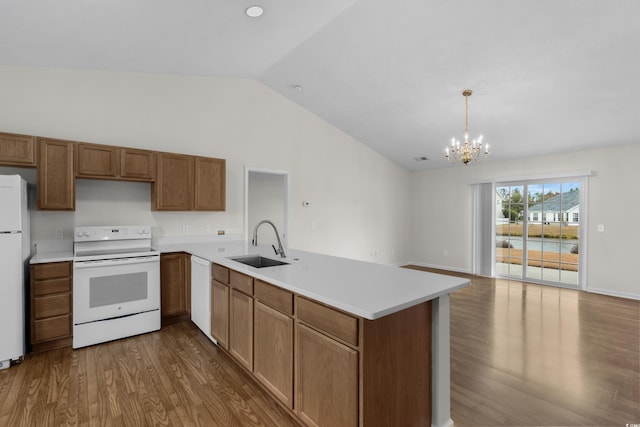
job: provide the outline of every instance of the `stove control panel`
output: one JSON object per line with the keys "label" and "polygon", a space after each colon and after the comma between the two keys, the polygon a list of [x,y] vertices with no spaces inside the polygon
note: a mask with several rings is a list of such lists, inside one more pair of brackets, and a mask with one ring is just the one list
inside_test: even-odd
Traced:
{"label": "stove control panel", "polygon": [[151,239],[151,226],[145,225],[139,226],[101,226],[75,227],[74,232],[74,242],[104,241],[115,240]]}

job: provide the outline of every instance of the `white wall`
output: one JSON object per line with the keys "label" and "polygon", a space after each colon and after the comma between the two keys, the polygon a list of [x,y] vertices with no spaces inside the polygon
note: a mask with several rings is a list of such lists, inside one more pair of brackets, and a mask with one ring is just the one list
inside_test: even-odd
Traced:
{"label": "white wall", "polygon": [[[636,269],[640,231],[634,214],[640,211],[640,199],[638,195],[640,172],[636,160],[640,158],[640,144],[634,145],[501,162],[486,162],[468,166],[461,166],[413,173],[411,181],[412,208],[411,213],[412,246],[411,253],[413,262],[461,271],[469,271],[471,267],[471,227],[470,184],[479,182],[498,181],[530,177],[541,178],[546,174],[555,174],[565,172],[591,170],[593,174],[588,178],[587,281],[588,289],[592,291],[636,298],[640,298],[640,283]],[[605,233],[596,232],[596,224],[605,224]]]}
{"label": "white wall", "polygon": [[[35,212],[33,219],[33,240],[52,239],[55,228],[63,228],[68,237],[73,226],[106,223],[120,224],[151,223],[156,235],[182,235],[182,224],[189,224],[191,234],[202,234],[209,223],[213,232],[223,228],[229,233],[243,233],[244,165],[289,171],[291,179],[291,214],[289,243],[290,247],[385,263],[396,263],[409,259],[409,191],[410,175],[407,171],[265,86],[253,80],[169,75],[0,66],[0,131],[11,132],[223,158],[227,158],[227,211],[223,213],[175,213],[150,211],[149,184],[78,180],[76,212]],[[302,200],[312,201],[312,208],[302,208]]]}
{"label": "white wall", "polygon": [[[271,221],[276,226],[284,245],[285,221],[285,215],[284,202],[286,199],[286,176],[263,173],[253,172],[249,172],[248,217],[248,232],[249,240],[251,240],[252,232],[257,224],[261,221],[266,219]],[[261,244],[277,246],[277,239],[274,231],[268,224],[264,224],[258,231],[258,242]]]}

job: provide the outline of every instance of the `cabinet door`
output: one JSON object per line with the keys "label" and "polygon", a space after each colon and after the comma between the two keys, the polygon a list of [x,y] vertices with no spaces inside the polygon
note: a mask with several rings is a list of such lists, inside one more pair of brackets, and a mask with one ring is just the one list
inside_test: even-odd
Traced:
{"label": "cabinet door", "polygon": [[182,211],[186,211],[191,210],[193,191],[193,157],[184,155],[168,153],[157,153],[157,172],[156,181],[151,185],[152,195],[153,210]]}
{"label": "cabinet door", "polygon": [[306,424],[316,426],[358,426],[358,352],[312,329],[301,324],[296,325],[296,394],[295,411]]}
{"label": "cabinet door", "polygon": [[0,133],[0,164],[11,166],[34,167],[36,166],[36,157],[35,138],[31,136],[6,133]]}
{"label": "cabinet door", "polygon": [[41,138],[38,144],[38,163],[37,167],[38,195],[38,209],[45,210],[75,210],[75,185],[74,162],[74,146],[73,142]]}
{"label": "cabinet door", "polygon": [[253,367],[253,298],[242,293],[234,289],[231,289],[230,300],[229,351],[243,366],[252,371]]}
{"label": "cabinet door", "polygon": [[161,313],[162,317],[181,315],[187,313],[187,297],[186,274],[187,276],[185,257],[183,253],[170,253],[161,255],[160,271],[161,283]]}
{"label": "cabinet door", "polygon": [[123,179],[141,181],[153,181],[155,176],[155,164],[154,155],[152,151],[134,149],[130,148],[120,148],[120,175]]}
{"label": "cabinet door", "polygon": [[211,334],[222,348],[228,349],[229,319],[229,299],[230,291],[229,286],[216,281],[217,280],[212,280],[211,287]]}
{"label": "cabinet door", "polygon": [[195,172],[194,209],[205,211],[224,211],[226,207],[226,163],[224,159],[197,157],[195,159]]}
{"label": "cabinet door", "polygon": [[84,143],[76,143],[76,176],[83,178],[100,178],[115,179],[118,175],[118,147],[112,146]]}
{"label": "cabinet door", "polygon": [[292,318],[261,303],[256,300],[255,305],[254,334],[254,373],[257,379],[263,384],[279,399],[292,410],[293,406],[293,345],[294,323]]}

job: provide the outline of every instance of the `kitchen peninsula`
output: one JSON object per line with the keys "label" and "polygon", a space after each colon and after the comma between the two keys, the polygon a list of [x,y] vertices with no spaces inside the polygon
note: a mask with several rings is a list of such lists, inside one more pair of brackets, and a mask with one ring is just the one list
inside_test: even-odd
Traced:
{"label": "kitchen peninsula", "polygon": [[[412,425],[444,427],[450,424],[449,293],[469,285],[469,280],[290,249],[284,259],[275,256],[271,247],[254,247],[242,241],[171,243],[160,240],[156,246],[163,252],[185,252],[213,262],[211,330],[213,337],[277,399],[302,421],[310,425],[355,425],[366,426],[389,425]],[[244,255],[259,255],[284,261],[286,265],[255,269],[232,259]],[[223,309],[225,334],[216,337],[215,319],[221,308],[216,296],[227,299]],[[234,335],[240,331],[250,336],[245,346]],[[262,354],[265,346],[277,352],[264,360]],[[235,326],[238,317],[250,316]]]}
{"label": "kitchen peninsula", "polygon": [[[192,255],[211,262],[210,295],[192,295],[192,299],[210,302],[211,330],[204,333],[243,368],[292,415],[306,425],[375,426],[400,425],[446,427],[450,424],[449,294],[470,284],[466,279],[288,249],[286,258],[277,257],[270,246],[254,247],[243,241],[210,238],[202,241],[159,237],[152,244],[165,255],[177,254],[185,258]],[[285,265],[262,268],[251,267],[232,259],[248,255],[258,255],[283,261]],[[71,261],[71,254],[39,253],[31,260],[31,264],[62,263]],[[204,288],[191,285],[191,292]]]}

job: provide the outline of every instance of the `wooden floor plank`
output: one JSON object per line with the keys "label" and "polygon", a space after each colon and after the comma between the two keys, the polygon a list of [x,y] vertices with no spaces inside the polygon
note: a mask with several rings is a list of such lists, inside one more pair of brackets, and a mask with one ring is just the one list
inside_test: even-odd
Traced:
{"label": "wooden floor plank", "polygon": [[[518,282],[468,276],[473,284],[451,295],[451,409],[455,427],[500,426],[621,426],[640,422],[640,302],[571,290]],[[214,345],[188,320],[165,327],[160,331],[77,350],[68,348],[28,355],[23,363],[0,372],[0,426],[225,426],[294,426],[298,425],[255,381],[226,354]]]}
{"label": "wooden floor plank", "polygon": [[456,427],[469,426],[623,426],[640,422],[640,301],[606,296],[570,289],[499,279],[493,279],[418,267],[411,268],[471,278],[471,286],[451,294],[451,413]]}

